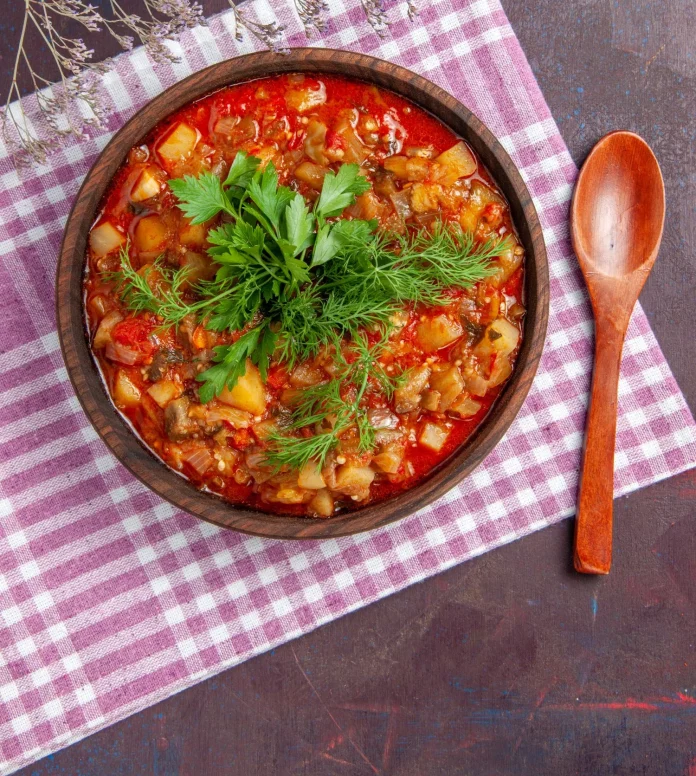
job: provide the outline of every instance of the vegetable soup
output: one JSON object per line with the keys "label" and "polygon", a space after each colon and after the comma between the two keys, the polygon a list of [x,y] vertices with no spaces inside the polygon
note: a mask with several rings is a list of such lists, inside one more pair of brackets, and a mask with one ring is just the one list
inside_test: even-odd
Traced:
{"label": "vegetable soup", "polygon": [[90,234],[85,273],[85,306],[91,347],[112,400],[153,453],[192,482],[233,502],[272,512],[328,518],[412,487],[463,443],[482,421],[513,371],[522,336],[524,251],[515,232],[507,202],[468,145],[432,116],[392,92],[338,77],[289,74],[225,88],[191,104],[162,121],[130,154],[110,185]]}

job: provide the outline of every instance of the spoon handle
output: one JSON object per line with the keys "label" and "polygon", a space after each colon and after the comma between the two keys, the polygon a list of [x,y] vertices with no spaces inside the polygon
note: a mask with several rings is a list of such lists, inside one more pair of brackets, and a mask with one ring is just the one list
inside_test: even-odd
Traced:
{"label": "spoon handle", "polygon": [[596,321],[595,338],[595,361],[588,418],[579,502],[576,519],[574,562],[575,569],[579,572],[590,574],[608,574],[611,566],[612,550],[613,487],[618,385],[625,327],[617,327],[617,321],[603,316]]}

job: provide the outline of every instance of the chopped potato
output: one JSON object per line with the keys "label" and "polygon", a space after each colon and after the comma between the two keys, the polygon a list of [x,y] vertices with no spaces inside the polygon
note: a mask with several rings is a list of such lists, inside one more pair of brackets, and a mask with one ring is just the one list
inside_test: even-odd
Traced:
{"label": "chopped potato", "polygon": [[99,348],[106,347],[112,340],[111,334],[115,326],[123,320],[123,316],[119,311],[115,310],[106,314],[99,324],[92,343],[94,348]]}
{"label": "chopped potato", "polygon": [[418,323],[417,332],[417,338],[420,345],[424,351],[429,353],[434,352],[450,344],[459,338],[463,333],[462,325],[458,321],[450,319],[445,314],[441,314]]}
{"label": "chopped potato", "polygon": [[371,190],[356,198],[355,207],[357,211],[357,217],[366,220],[378,219],[384,214],[386,207]]}
{"label": "chopped potato", "polygon": [[405,453],[404,444],[396,442],[385,446],[384,450],[374,457],[373,462],[380,470],[388,474],[396,474],[402,465]]}
{"label": "chopped potato", "polygon": [[326,487],[326,484],[322,476],[320,468],[314,463],[310,461],[301,469],[298,475],[298,487],[313,490],[320,490]]}
{"label": "chopped potato", "polygon": [[269,162],[272,161],[277,165],[279,154],[278,149],[274,146],[264,146],[254,152],[254,155],[261,160],[259,167],[263,170]]}
{"label": "chopped potato", "polygon": [[310,513],[318,517],[329,517],[333,514],[334,508],[334,501],[333,497],[328,489],[323,489],[318,491],[311,500],[308,506]]}
{"label": "chopped potato", "polygon": [[326,89],[323,83],[319,82],[319,88],[311,88],[307,86],[291,89],[286,92],[285,99],[288,107],[295,110],[301,114],[326,102]]}
{"label": "chopped potato", "polygon": [[322,187],[324,178],[329,169],[328,167],[318,165],[311,162],[303,162],[295,169],[295,174],[298,179],[306,183],[315,190],[320,191]]}
{"label": "chopped potato", "polygon": [[430,387],[440,394],[440,398],[437,409],[440,412],[445,412],[462,392],[464,389],[464,380],[460,371],[456,365],[453,364],[444,370],[435,372],[431,375],[430,382]]}
{"label": "chopped potato", "polygon": [[496,358],[491,370],[488,382],[490,387],[494,387],[505,381],[512,374],[512,366],[509,357],[503,354],[499,354]]}
{"label": "chopped potato", "polygon": [[171,165],[186,158],[192,153],[198,142],[199,134],[194,128],[183,122],[178,124],[162,143],[158,146],[157,151],[160,157],[166,162]]}
{"label": "chopped potato", "polygon": [[140,405],[141,393],[139,389],[125,370],[119,369],[116,373],[113,389],[113,397],[118,407],[125,408],[132,408]]}
{"label": "chopped potato", "polygon": [[406,181],[412,182],[425,180],[428,175],[430,167],[430,162],[426,159],[418,156],[410,158],[396,155],[398,156],[387,157],[384,161],[384,168],[391,173],[397,178]]}
{"label": "chopped potato", "polygon": [[183,388],[177,383],[171,380],[164,379],[155,383],[148,388],[147,392],[158,405],[163,408],[172,400],[179,397],[183,393]]}
{"label": "chopped potato", "polygon": [[245,374],[240,377],[232,389],[224,388],[218,398],[222,402],[249,412],[253,415],[262,415],[266,407],[266,399],[265,388],[258,369],[251,361],[247,358]]}
{"label": "chopped potato", "polygon": [[106,221],[91,230],[89,241],[91,250],[98,256],[104,256],[120,248],[126,241],[126,236],[121,232],[111,223]]}
{"label": "chopped potato", "polygon": [[461,211],[459,215],[459,222],[461,227],[464,232],[472,233],[475,232],[478,224],[479,213],[474,209],[465,206]]}
{"label": "chopped potato", "polygon": [[441,396],[439,392],[435,390],[425,390],[422,396],[421,406],[425,409],[434,412],[438,411]]}
{"label": "chopped potato", "polygon": [[449,435],[449,431],[436,424],[430,423],[426,423],[423,427],[418,439],[419,444],[435,452],[439,452],[446,442]]}
{"label": "chopped potato", "polygon": [[496,268],[489,281],[492,285],[500,288],[522,264],[524,252],[513,238],[508,238],[506,248],[500,255],[493,264]]}
{"label": "chopped potato", "polygon": [[459,215],[460,225],[465,232],[473,232],[477,229],[481,215],[488,204],[503,204],[503,200],[488,186],[479,180],[474,180],[471,183],[470,195]]}
{"label": "chopped potato", "polygon": [[419,213],[425,213],[440,210],[440,201],[443,191],[441,184],[435,184],[415,183],[411,189],[411,206],[414,212]]}
{"label": "chopped potato", "polygon": [[455,401],[449,409],[449,411],[458,415],[463,418],[467,418],[475,416],[481,408],[481,403],[474,400],[467,394],[463,394]]}
{"label": "chopped potato", "polygon": [[483,376],[477,372],[475,372],[466,376],[466,389],[473,395],[479,397],[484,397],[488,391],[489,385],[488,381]]}
{"label": "chopped potato", "polygon": [[375,476],[375,472],[370,466],[362,466],[351,464],[346,464],[339,467],[336,472],[336,489],[345,495],[356,498],[353,500],[365,500],[369,495],[370,486]]}
{"label": "chopped potato", "polygon": [[459,142],[446,151],[436,157],[433,177],[444,185],[450,185],[457,181],[459,178],[471,176],[477,169],[477,164],[475,158],[463,141]]}
{"label": "chopped potato", "polygon": [[156,171],[152,168],[145,168],[140,175],[136,182],[134,187],[131,192],[130,199],[134,202],[141,202],[152,198],[158,195],[160,191],[160,181],[156,174]]}
{"label": "chopped potato", "polygon": [[198,224],[191,224],[189,219],[184,218],[182,226],[179,231],[179,240],[182,245],[193,247],[203,247],[207,245],[207,235],[210,222],[206,222]]}
{"label": "chopped potato", "polygon": [[498,318],[486,328],[484,335],[474,349],[474,354],[480,358],[485,358],[495,354],[500,354],[506,356],[512,353],[518,345],[520,333],[518,328],[504,318]]}
{"label": "chopped potato", "polygon": [[162,251],[166,245],[168,237],[168,231],[166,225],[158,215],[151,215],[141,218],[138,222],[134,231],[134,243],[139,253],[150,254],[155,254]]}

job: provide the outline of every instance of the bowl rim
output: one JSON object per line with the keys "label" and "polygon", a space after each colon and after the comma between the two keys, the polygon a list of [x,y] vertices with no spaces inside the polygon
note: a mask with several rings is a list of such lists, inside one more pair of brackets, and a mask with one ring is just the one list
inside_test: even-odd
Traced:
{"label": "bowl rim", "polygon": [[[266,538],[301,539],[332,538],[371,530],[394,522],[423,508],[463,481],[502,439],[525,400],[540,361],[548,323],[549,291],[548,265],[541,224],[527,187],[507,152],[486,126],[451,94],[421,76],[402,67],[366,54],[322,48],[298,48],[283,57],[269,52],[252,53],[219,62],[193,74],[171,86],[140,108],[106,145],[84,179],[67,220],[60,250],[56,280],[56,304],[59,340],[68,375],[79,402],[96,431],[119,461],[148,488],[180,509],[215,525]],[[417,485],[376,503],[328,518],[286,516],[237,506],[210,492],[202,491],[164,463],[141,441],[126,418],[118,411],[106,391],[88,343],[82,290],[86,241],[104,192],[132,146],[163,120],[191,102],[226,86],[289,72],[325,73],[365,81],[396,93],[429,112],[472,146],[508,200],[515,225],[525,249],[525,299],[527,306],[524,335],[514,371],[485,418],[469,438]]]}

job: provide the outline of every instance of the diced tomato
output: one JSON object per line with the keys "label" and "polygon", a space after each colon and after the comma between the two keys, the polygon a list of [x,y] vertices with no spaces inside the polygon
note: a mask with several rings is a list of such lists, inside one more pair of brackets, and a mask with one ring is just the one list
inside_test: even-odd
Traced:
{"label": "diced tomato", "polygon": [[325,144],[326,148],[331,150],[344,149],[343,138],[334,131],[333,130],[329,130],[326,135]]}
{"label": "diced tomato", "polygon": [[506,295],[517,298],[521,302],[523,298],[523,267],[520,267],[514,272],[503,287],[502,290]]}
{"label": "diced tomato", "polygon": [[366,394],[365,402],[369,408],[374,409],[384,406],[384,396],[374,393]]}
{"label": "diced tomato", "polygon": [[253,443],[253,439],[251,433],[248,429],[238,429],[228,440],[228,445],[241,451]]}
{"label": "diced tomato", "polygon": [[304,141],[304,134],[296,131],[292,133],[292,134],[288,141],[288,150],[295,150],[303,145]]}
{"label": "diced tomato", "polygon": [[289,374],[285,367],[279,365],[270,368],[268,372],[267,382],[267,386],[273,390],[277,390],[284,386],[288,380]]}
{"label": "diced tomato", "polygon": [[114,328],[112,336],[115,341],[146,354],[151,354],[155,347],[149,338],[153,331],[153,325],[144,319],[131,317],[117,324]]}

